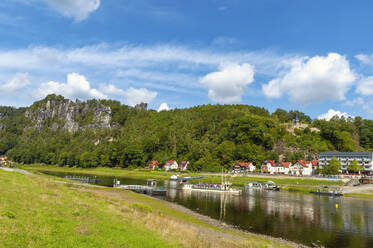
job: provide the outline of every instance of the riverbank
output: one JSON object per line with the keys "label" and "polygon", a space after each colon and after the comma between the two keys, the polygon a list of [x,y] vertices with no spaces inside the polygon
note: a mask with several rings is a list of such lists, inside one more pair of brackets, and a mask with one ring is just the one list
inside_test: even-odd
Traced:
{"label": "riverbank", "polygon": [[[317,190],[321,186],[343,186],[343,181],[337,181],[309,178],[282,176],[275,176],[257,175],[253,174],[244,176],[238,175],[233,175],[232,180],[233,186],[242,187],[249,182],[255,181],[262,182],[273,181],[283,189],[281,190],[292,191],[308,192]],[[93,168],[86,169],[78,168],[32,165],[23,165],[22,168],[32,171],[53,171],[75,173],[87,175],[96,175],[113,176],[137,179],[147,179],[151,178],[159,180],[169,180],[170,176],[175,174],[175,172],[153,171],[112,168]],[[221,183],[221,178],[219,174],[207,173],[187,173],[183,176],[203,176],[203,178],[190,182]]]}
{"label": "riverbank", "polygon": [[265,236],[251,234],[237,230],[221,223],[217,224],[186,209],[173,204],[128,191],[104,187],[100,188],[87,187],[74,184],[61,184],[54,182],[54,177],[39,175],[28,175],[0,170],[0,189],[4,189],[0,195],[0,247],[102,247],[168,247],[299,247],[293,243]]}

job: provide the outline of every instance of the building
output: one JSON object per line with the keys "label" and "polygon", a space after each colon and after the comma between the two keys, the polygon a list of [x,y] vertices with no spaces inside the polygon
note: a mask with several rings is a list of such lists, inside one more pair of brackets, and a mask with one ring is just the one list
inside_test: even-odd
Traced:
{"label": "building", "polygon": [[319,161],[317,160],[312,160],[314,161],[310,161],[312,165],[312,175],[315,175],[316,173],[316,171],[319,167]]}
{"label": "building", "polygon": [[155,160],[153,162],[152,160],[146,168],[145,166],[145,169],[154,170],[159,166],[159,162]]}
{"label": "building", "polygon": [[261,167],[261,172],[264,173],[274,174],[275,170],[274,168],[276,165],[275,161],[273,160],[268,160],[264,161],[264,162]]}
{"label": "building", "polygon": [[285,174],[285,175],[289,174],[291,167],[292,163],[290,162],[281,162],[277,164],[275,165],[277,166],[273,167],[274,174]]}
{"label": "building", "polygon": [[187,170],[187,168],[189,165],[190,164],[189,161],[181,161],[178,165],[178,167],[179,171],[183,171]]}
{"label": "building", "polygon": [[172,160],[168,161],[164,167],[164,168],[166,171],[171,170],[177,170],[178,168],[178,164],[175,160]]}
{"label": "building", "polygon": [[254,164],[250,162],[235,162],[232,166],[232,172],[235,173],[242,173],[251,172],[255,172],[256,168]]}
{"label": "building", "polygon": [[310,161],[299,160],[292,166],[291,170],[291,174],[293,175],[304,176],[311,176],[313,173],[312,162]]}
{"label": "building", "polygon": [[1,155],[0,158],[0,162],[4,162],[8,160],[6,159],[8,159],[6,155]]}
{"label": "building", "polygon": [[365,174],[373,174],[373,152],[321,152],[319,158],[319,167],[321,168],[326,165],[330,163],[329,162],[333,157],[337,158],[340,162],[342,166],[341,171],[342,169],[342,173],[347,173],[347,168],[350,163],[354,160],[356,160],[360,166],[362,166],[364,169],[362,173]]}

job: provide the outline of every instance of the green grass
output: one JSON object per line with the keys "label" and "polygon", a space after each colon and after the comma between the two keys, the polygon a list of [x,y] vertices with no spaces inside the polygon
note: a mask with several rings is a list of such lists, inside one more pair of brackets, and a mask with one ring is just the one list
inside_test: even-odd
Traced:
{"label": "green grass", "polygon": [[110,210],[110,205],[105,201],[92,197],[88,194],[80,193],[65,186],[51,183],[38,177],[30,177],[19,174],[0,171],[0,188],[3,189],[0,195],[0,247],[102,247],[104,243],[106,247],[177,247],[177,243],[164,240],[160,236],[132,220],[119,218],[117,214]]}
{"label": "green grass", "polygon": [[365,193],[345,193],[344,196],[358,198],[360,198],[373,199],[373,193],[363,194]]}
{"label": "green grass", "polygon": [[290,247],[283,243],[231,229],[214,226],[194,216],[174,208],[169,203],[131,192],[112,188],[88,188],[55,183],[53,177],[42,175],[29,176],[0,170],[0,223],[0,247],[194,247],[198,248],[207,247]]}

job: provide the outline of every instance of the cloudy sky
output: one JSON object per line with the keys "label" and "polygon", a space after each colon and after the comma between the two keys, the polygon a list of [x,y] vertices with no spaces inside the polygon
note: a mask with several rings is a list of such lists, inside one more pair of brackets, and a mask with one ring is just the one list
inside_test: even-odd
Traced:
{"label": "cloudy sky", "polygon": [[134,105],[142,101],[147,102],[154,109],[180,108],[204,104],[234,104],[238,103],[262,106],[273,112],[276,108],[301,110],[314,118],[321,116],[326,119],[333,115],[358,116],[373,119],[373,62],[372,1],[324,0],[162,0],[0,0],[0,88],[1,92],[0,105],[26,106],[50,93],[60,94],[71,99],[116,99],[125,104]]}

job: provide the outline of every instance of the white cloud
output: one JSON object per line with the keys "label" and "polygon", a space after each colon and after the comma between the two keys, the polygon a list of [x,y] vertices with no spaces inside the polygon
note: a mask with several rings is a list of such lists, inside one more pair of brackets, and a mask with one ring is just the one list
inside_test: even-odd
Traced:
{"label": "white cloud", "polygon": [[52,70],[58,71],[62,68],[78,66],[82,66],[104,70],[108,68],[128,69],[149,68],[156,72],[161,71],[157,68],[168,68],[174,72],[187,70],[191,71],[210,70],[224,63],[232,63],[239,64],[246,63],[254,65],[256,72],[272,75],[276,74],[282,67],[287,66],[292,61],[300,58],[290,55],[279,56],[270,52],[244,52],[246,51],[221,53],[201,48],[193,49],[183,46],[176,46],[167,44],[154,46],[128,45],[118,47],[108,44],[99,44],[101,45],[88,46],[72,49],[60,49],[48,47],[30,47],[25,49],[11,50],[0,50],[0,69],[20,68],[23,69],[44,70],[42,66],[47,66]]}
{"label": "white cloud", "polygon": [[68,74],[66,83],[60,83],[52,81],[45,83],[40,84],[39,88],[33,93],[38,98],[42,98],[50,94],[55,94],[62,95],[68,98],[73,99],[77,98],[86,100],[87,99],[104,99],[108,97],[98,90],[90,87],[92,86],[90,84],[85,77],[79,74],[75,73],[70,73],[72,74]]}
{"label": "white cloud", "polygon": [[[57,47],[30,47],[22,49],[8,50],[0,50],[0,74],[4,77],[11,77],[15,71],[27,71],[32,79],[39,82],[47,82],[52,78],[59,78],[73,71],[93,79],[98,82],[120,82],[117,87],[125,88],[131,87],[153,89],[157,91],[171,91],[178,94],[198,96],[203,97],[205,89],[199,81],[200,77],[214,70],[222,64],[249,64],[255,66],[255,74],[274,76],[281,70],[297,61],[299,57],[292,55],[278,55],[270,51],[250,52],[246,51],[230,52],[221,52],[211,48],[193,48],[186,46],[179,46],[167,44],[149,46],[129,44],[120,46],[113,44],[99,44],[92,46],[86,46],[72,49]],[[23,98],[22,105],[30,104],[31,99]],[[193,104],[189,100],[182,100],[187,104]],[[113,98],[118,99],[120,95],[113,95]],[[29,88],[36,88],[35,84]],[[106,94],[100,89],[102,93]]]}
{"label": "white cloud", "polygon": [[253,67],[249,64],[244,64],[240,65],[236,64],[230,64],[221,66],[220,71],[210,73],[200,79],[200,83],[205,86],[209,89],[208,94],[209,97],[212,101],[220,103],[230,103],[237,102],[241,101],[241,98],[248,85],[254,81],[254,71]]}
{"label": "white cloud", "polygon": [[365,102],[363,98],[359,97],[355,98],[357,99],[347,100],[345,101],[344,105],[347,106],[352,106],[363,105]]}
{"label": "white cloud", "polygon": [[165,102],[161,104],[158,109],[158,112],[165,111],[169,111],[170,109],[167,103],[165,103]]}
{"label": "white cloud", "polygon": [[0,90],[2,93],[3,94],[9,94],[14,93],[23,89],[27,86],[31,84],[29,79],[28,74],[24,73],[18,73],[11,79],[5,83],[4,84],[0,84]]}
{"label": "white cloud", "polygon": [[263,93],[269,98],[278,98],[285,94],[289,95],[291,101],[302,104],[309,104],[319,102],[330,99],[331,100],[345,100],[345,95],[349,88],[356,80],[356,75],[350,68],[348,60],[343,56],[336,53],[330,53],[327,57],[317,56],[313,57],[307,60],[301,60],[291,65],[291,69],[283,75],[270,81],[269,83],[262,86]]}
{"label": "white cloud", "polygon": [[125,93],[126,103],[131,106],[134,106],[142,102],[146,103],[150,103],[155,99],[158,94],[157,92],[150,91],[144,88],[140,88],[138,89],[131,87],[125,91]]}
{"label": "white cloud", "polygon": [[373,76],[369,76],[371,77],[367,77],[360,80],[356,89],[356,92],[364,96],[366,96],[373,95]]}
{"label": "white cloud", "polygon": [[336,111],[332,109],[330,109],[327,113],[321,114],[322,115],[318,116],[318,119],[324,119],[328,121],[334,117],[334,116],[338,116],[339,118],[343,117],[347,119],[349,117],[355,118],[354,117],[349,115],[345,112],[342,113],[341,111]]}
{"label": "white cloud", "polygon": [[362,63],[368,65],[373,65],[373,54],[369,55],[363,54],[359,54],[354,57],[359,60]]}
{"label": "white cloud", "polygon": [[73,18],[77,21],[81,21],[85,19],[89,16],[90,13],[95,11],[99,8],[100,4],[100,0],[42,0],[47,3],[49,7],[55,10],[63,15],[67,17]]}
{"label": "white cloud", "polygon": [[111,84],[107,85],[105,84],[100,86],[100,91],[105,94],[110,95],[121,96],[123,96],[127,93],[124,90],[120,89],[115,86]]}

